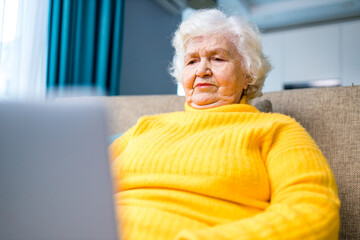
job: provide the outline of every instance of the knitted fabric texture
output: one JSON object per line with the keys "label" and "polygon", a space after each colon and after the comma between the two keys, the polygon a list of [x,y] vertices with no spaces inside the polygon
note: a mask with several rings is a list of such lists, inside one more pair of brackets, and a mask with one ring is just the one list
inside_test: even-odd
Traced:
{"label": "knitted fabric texture", "polygon": [[196,110],[185,104],[185,112],[177,112],[143,117],[138,120],[137,124],[116,140],[110,147],[115,188],[115,198],[119,223],[119,229],[124,240],[137,239],[299,239],[337,239],[339,228],[339,202],[335,180],[326,160],[316,144],[302,126],[293,119],[281,114],[271,113],[261,113],[250,105],[242,103],[201,110]]}

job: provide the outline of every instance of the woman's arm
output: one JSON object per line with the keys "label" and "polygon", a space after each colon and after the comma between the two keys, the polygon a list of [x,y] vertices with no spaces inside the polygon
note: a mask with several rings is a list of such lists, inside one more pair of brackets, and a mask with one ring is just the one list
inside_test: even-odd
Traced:
{"label": "woman's arm", "polygon": [[113,162],[124,150],[128,144],[129,141],[134,131],[135,127],[134,125],[133,127],[128,130],[120,137],[114,140],[110,146],[109,147],[109,153],[110,161]]}
{"label": "woman's arm", "polygon": [[339,211],[340,203],[338,198],[335,180],[331,170],[325,158],[312,139],[300,125],[295,122],[279,128],[275,131],[265,157],[265,163],[270,181],[271,195],[270,206],[263,212],[252,217],[221,225],[193,231],[182,231],[176,239],[288,239],[337,239],[339,228]]}

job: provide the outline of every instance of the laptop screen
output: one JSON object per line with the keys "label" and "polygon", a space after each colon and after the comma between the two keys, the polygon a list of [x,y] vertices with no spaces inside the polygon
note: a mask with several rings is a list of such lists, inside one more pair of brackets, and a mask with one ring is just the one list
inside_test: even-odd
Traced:
{"label": "laptop screen", "polygon": [[80,104],[82,105],[51,103],[0,103],[0,235],[0,239],[118,239],[115,217],[113,198],[113,192],[107,150],[107,135],[105,110],[99,106]]}

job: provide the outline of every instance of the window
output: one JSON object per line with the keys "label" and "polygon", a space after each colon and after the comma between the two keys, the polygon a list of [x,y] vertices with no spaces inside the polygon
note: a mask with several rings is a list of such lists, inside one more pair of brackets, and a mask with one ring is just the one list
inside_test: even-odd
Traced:
{"label": "window", "polygon": [[6,98],[11,77],[12,72],[15,71],[14,67],[15,55],[11,54],[14,45],[16,34],[18,14],[18,0],[0,0],[0,99]]}
{"label": "window", "polygon": [[47,45],[48,10],[49,4],[49,0],[0,0],[0,100],[35,100],[45,98],[46,80],[46,67]]}

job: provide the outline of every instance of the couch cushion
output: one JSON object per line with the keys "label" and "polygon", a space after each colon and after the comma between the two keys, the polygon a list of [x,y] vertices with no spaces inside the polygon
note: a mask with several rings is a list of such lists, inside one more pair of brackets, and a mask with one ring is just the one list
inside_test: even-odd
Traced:
{"label": "couch cushion", "polygon": [[268,113],[273,111],[272,106],[272,104],[270,100],[266,99],[259,101],[257,101],[254,105],[259,111],[263,112]]}

